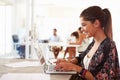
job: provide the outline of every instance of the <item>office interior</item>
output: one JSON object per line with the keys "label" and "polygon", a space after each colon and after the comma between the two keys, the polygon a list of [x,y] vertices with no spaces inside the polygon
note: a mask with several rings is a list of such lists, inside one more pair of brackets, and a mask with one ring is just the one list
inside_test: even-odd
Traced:
{"label": "office interior", "polygon": [[[113,34],[113,39],[115,42],[117,47],[119,58],[120,61],[120,42],[119,33],[120,35],[119,26],[119,22],[120,6],[118,1],[111,1],[105,0],[107,1],[99,0],[0,0],[0,38],[1,36],[0,43],[0,59],[4,59],[6,60],[13,59],[17,59],[22,60],[18,54],[18,52],[16,49],[16,43],[14,43],[12,35],[17,35],[19,38],[19,43],[17,44],[24,45],[25,45],[25,60],[33,59],[38,59],[37,55],[35,51],[35,44],[39,44],[40,42],[40,40],[47,40],[52,33],[52,29],[57,28],[58,32],[58,33],[61,37],[61,41],[66,42],[66,39],[69,37],[70,33],[76,30],[77,30],[80,25],[79,14],[80,16],[81,11],[89,6],[94,5],[98,5],[104,8],[108,8],[111,12],[112,16]],[[1,62],[3,61],[5,60],[1,60]]]}

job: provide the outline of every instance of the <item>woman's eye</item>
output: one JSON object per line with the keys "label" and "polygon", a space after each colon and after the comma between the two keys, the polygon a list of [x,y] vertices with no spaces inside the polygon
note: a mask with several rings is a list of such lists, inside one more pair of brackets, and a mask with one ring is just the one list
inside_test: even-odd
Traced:
{"label": "woman's eye", "polygon": [[87,25],[83,23],[82,25],[81,23],[82,27]]}
{"label": "woman's eye", "polygon": [[81,25],[84,26],[86,26],[86,24]]}
{"label": "woman's eye", "polygon": [[87,26],[85,25],[85,24],[81,26],[83,27]]}

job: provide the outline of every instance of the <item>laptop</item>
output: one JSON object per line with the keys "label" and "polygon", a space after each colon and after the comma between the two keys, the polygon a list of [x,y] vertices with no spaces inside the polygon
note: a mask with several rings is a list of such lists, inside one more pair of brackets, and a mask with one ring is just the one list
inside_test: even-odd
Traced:
{"label": "laptop", "polygon": [[57,65],[53,62],[56,60],[47,60],[44,55],[42,49],[41,50],[40,45],[37,52],[38,59],[40,60],[40,64],[42,65],[42,69],[45,73],[50,74],[76,74],[76,72],[74,71],[66,71],[56,70],[53,68]]}

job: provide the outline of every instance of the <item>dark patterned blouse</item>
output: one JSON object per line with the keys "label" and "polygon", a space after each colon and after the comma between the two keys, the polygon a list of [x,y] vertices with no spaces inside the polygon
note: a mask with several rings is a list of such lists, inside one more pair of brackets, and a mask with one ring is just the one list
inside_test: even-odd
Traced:
{"label": "dark patterned blouse", "polygon": [[[88,67],[88,70],[92,73],[95,78],[95,80],[120,80],[120,71],[119,62],[118,55],[115,43],[114,42],[114,41],[107,37],[106,39],[102,41],[102,42],[93,56]],[[84,67],[83,60],[86,54],[87,54],[94,44],[94,40],[88,47],[86,50],[86,51],[79,55],[79,57],[77,57],[78,61],[78,64],[83,67]]]}

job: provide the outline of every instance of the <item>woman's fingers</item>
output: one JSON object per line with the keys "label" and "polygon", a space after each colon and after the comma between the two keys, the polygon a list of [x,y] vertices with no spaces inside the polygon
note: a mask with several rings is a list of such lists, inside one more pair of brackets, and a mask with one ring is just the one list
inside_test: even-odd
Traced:
{"label": "woman's fingers", "polygon": [[73,70],[72,67],[74,65],[68,62],[60,62],[59,65],[58,63],[54,69],[57,70],[69,71]]}
{"label": "woman's fingers", "polygon": [[61,62],[66,62],[66,60],[64,59],[57,59],[57,61],[53,62],[57,64],[56,65],[60,63]]}

